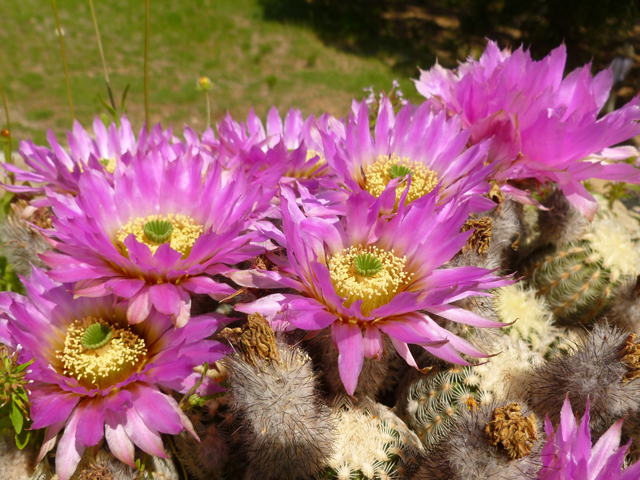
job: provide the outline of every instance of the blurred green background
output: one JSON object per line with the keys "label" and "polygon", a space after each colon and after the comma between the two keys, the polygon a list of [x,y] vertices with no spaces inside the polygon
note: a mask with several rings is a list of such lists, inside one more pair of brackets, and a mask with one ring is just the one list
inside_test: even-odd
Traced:
{"label": "blurred green background", "polygon": [[[634,60],[634,67],[620,89],[621,102],[640,91],[640,27],[637,0],[586,0],[579,2],[548,0],[443,0],[439,1],[375,0],[151,0],[150,82],[151,120],[181,131],[184,123],[200,131],[206,124],[206,107],[203,92],[196,90],[198,76],[207,75],[214,83],[211,93],[213,121],[220,120],[227,110],[238,119],[244,119],[252,106],[262,118],[273,104],[283,113],[290,107],[298,107],[306,114],[328,112],[343,117],[351,99],[365,96],[364,86],[389,91],[393,79],[398,79],[407,98],[420,101],[410,79],[419,76],[417,67],[428,68],[437,60],[450,68],[470,55],[478,57],[489,38],[498,40],[501,46],[529,45],[538,59],[564,40],[569,50],[569,65],[572,69],[593,59],[595,69],[605,68],[623,50]],[[58,38],[51,1],[36,0],[9,0],[0,20],[0,80],[8,97],[14,139],[31,138],[43,144],[48,127],[59,135],[71,126]],[[143,85],[144,1],[95,0],[95,7],[112,87],[117,99],[130,83],[127,111],[136,131],[144,120]],[[88,0],[57,0],[64,34],[76,117],[88,127],[95,114],[105,112],[97,95],[107,96]],[[4,125],[4,114],[0,114],[0,125]]]}

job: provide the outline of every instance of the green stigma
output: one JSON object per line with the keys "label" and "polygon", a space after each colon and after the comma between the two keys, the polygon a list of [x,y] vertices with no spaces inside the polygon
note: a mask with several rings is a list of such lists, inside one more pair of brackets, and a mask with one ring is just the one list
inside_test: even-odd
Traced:
{"label": "green stigma", "polygon": [[412,174],[412,172],[407,166],[403,165],[395,164],[389,168],[389,175],[391,180],[404,177],[410,174]]}
{"label": "green stigma", "polygon": [[110,161],[110,160],[106,158],[103,158],[99,160],[99,163],[105,167],[109,165]]}
{"label": "green stigma", "polygon": [[100,349],[108,343],[112,336],[113,332],[109,325],[102,323],[95,323],[86,328],[82,338],[82,344],[86,349],[93,350]]}
{"label": "green stigma", "polygon": [[383,267],[382,262],[375,256],[369,253],[365,254],[360,254],[354,259],[354,263],[356,274],[363,277],[371,277],[381,271]]}
{"label": "green stigma", "polygon": [[173,226],[171,222],[166,220],[153,220],[146,223],[143,228],[144,233],[148,240],[157,244],[162,244],[170,241],[173,230]]}

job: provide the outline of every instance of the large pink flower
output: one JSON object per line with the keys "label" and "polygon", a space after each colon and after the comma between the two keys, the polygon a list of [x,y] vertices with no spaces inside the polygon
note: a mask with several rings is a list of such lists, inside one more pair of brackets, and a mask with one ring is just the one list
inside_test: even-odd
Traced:
{"label": "large pink flower", "polygon": [[324,135],[324,142],[327,159],[348,191],[356,193],[365,190],[378,199],[387,188],[393,188],[396,192],[383,207],[383,212],[393,211],[408,184],[407,205],[429,194],[436,195],[440,205],[448,201],[471,198],[472,211],[484,211],[492,208],[496,205],[480,195],[489,191],[490,187],[487,179],[492,170],[492,166],[485,166],[489,144],[488,140],[467,149],[470,131],[461,129],[460,117],[448,119],[446,113],[435,113],[430,103],[426,102],[415,110],[408,103],[396,115],[389,99],[383,98],[376,122],[373,136],[370,131],[368,106],[365,101],[354,104],[346,128],[346,138],[336,140],[335,136]]}
{"label": "large pink flower", "polygon": [[[6,190],[19,193],[27,192],[36,195],[43,195],[45,186],[55,192],[73,195],[77,195],[80,176],[83,170],[91,169],[102,173],[111,179],[117,163],[134,155],[138,152],[144,152],[163,147],[165,154],[174,158],[186,148],[172,137],[171,130],[162,130],[158,123],[148,134],[144,126],[140,132],[137,141],[127,117],[122,116],[120,129],[114,123],[107,129],[101,120],[96,117],[93,124],[93,131],[95,139],[76,121],[71,132],[67,132],[68,152],[60,145],[52,131],[48,132],[47,137],[52,149],[37,146],[31,141],[25,141],[20,143],[20,152],[29,170],[25,171],[13,165],[6,163],[2,165],[5,170],[13,174],[18,182],[29,182],[33,185],[18,185],[2,184]],[[41,199],[36,205],[43,205],[47,203],[46,199]]]}
{"label": "large pink flower", "polygon": [[[223,317],[212,315],[195,317],[183,328],[175,329],[169,317],[153,310],[144,322],[129,326],[125,305],[118,303],[113,295],[100,298],[73,298],[72,286],[53,283],[41,270],[36,268],[26,286],[30,298],[2,292],[0,303],[5,311],[6,329],[14,342],[22,346],[20,362],[36,359],[27,372],[31,406],[32,429],[47,428],[40,457],[55,446],[57,434],[64,428],[56,453],[56,470],[61,480],[67,480],[74,472],[86,447],[97,445],[104,437],[113,455],[133,467],[135,445],[151,455],[166,457],[161,434],[177,434],[186,429],[197,437],[190,422],[174,398],[165,392],[172,389],[186,394],[201,377],[192,369],[199,364],[220,360],[229,348],[206,338],[214,333]],[[204,395],[220,391],[220,387],[206,378],[197,393]]]}
{"label": "large pink flower", "polygon": [[598,119],[598,114],[607,100],[612,83],[611,70],[602,71],[592,78],[589,65],[575,70],[563,79],[567,51],[562,45],[540,61],[533,61],[529,53],[519,49],[513,53],[506,50],[501,51],[494,42],[489,42],[486,50],[478,61],[471,59],[462,65],[454,72],[437,65],[422,74],[416,84],[418,91],[433,102],[439,103],[448,113],[462,115],[464,125],[471,128],[471,142],[476,143],[488,138],[493,138],[491,158],[501,160],[496,179],[501,182],[512,180],[532,180],[557,183],[572,204],[591,219],[597,209],[597,203],[579,181],[595,178],[640,183],[640,172],[630,165],[592,161],[583,161],[586,157],[640,134],[640,97],[635,98],[621,109]]}
{"label": "large pink flower", "polygon": [[204,294],[220,299],[234,292],[234,288],[211,277],[231,270],[230,266],[263,252],[263,248],[250,244],[254,236],[248,229],[254,211],[262,207],[262,185],[250,184],[243,171],[225,172],[218,161],[209,165],[201,155],[192,155],[189,151],[174,160],[165,157],[160,150],[154,150],[131,161],[129,165],[119,164],[115,172],[112,186],[103,175],[92,170],[84,172],[79,181],[79,194],[74,198],[47,191],[55,215],[53,232],[48,232],[56,249],[42,255],[43,261],[53,269],[48,274],[56,281],[75,284],[75,294],[86,296],[100,296],[112,294],[131,300],[127,314],[131,323],[140,322],[148,316],[152,306],[161,312],[170,315],[178,326],[184,325],[189,318],[190,292]]}
{"label": "large pink flower", "polygon": [[[291,276],[280,275],[273,272],[260,272],[255,281],[264,283],[269,276],[278,285],[296,290],[294,294],[274,294],[235,308],[246,313],[260,312],[277,328],[316,330],[331,326],[334,343],[339,352],[339,371],[347,392],[354,393],[365,356],[377,359],[383,351],[382,333],[389,334],[397,350],[410,365],[417,366],[406,344],[413,343],[421,345],[432,354],[451,362],[468,364],[459,354],[481,357],[485,355],[469,343],[436,324],[428,314],[435,314],[451,320],[479,327],[494,327],[503,325],[450,305],[454,301],[470,296],[482,294],[482,290],[508,284],[510,280],[499,278],[486,269],[472,267],[437,269],[460,251],[469,237],[470,232],[458,233],[470,212],[469,202],[451,202],[438,210],[434,196],[406,211],[402,200],[396,215],[389,221],[380,218],[381,205],[388,199],[379,199],[372,204],[366,191],[352,196],[347,200],[346,215],[340,221],[305,216],[298,207],[292,191],[284,185],[281,190],[284,234]],[[386,193],[395,197],[395,190]]]}

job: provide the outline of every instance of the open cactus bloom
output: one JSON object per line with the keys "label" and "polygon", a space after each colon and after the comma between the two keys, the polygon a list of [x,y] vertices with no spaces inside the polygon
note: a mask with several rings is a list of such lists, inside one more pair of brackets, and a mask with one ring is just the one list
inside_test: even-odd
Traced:
{"label": "open cactus bloom", "polygon": [[499,49],[495,42],[490,42],[479,60],[470,59],[453,72],[438,65],[422,72],[419,80],[415,81],[418,91],[436,105],[450,113],[462,115],[463,126],[471,128],[471,144],[492,138],[490,160],[500,162],[495,179],[504,184],[503,188],[530,203],[525,193],[506,185],[507,181],[534,180],[543,183],[557,183],[571,204],[591,220],[598,207],[596,201],[580,182],[592,178],[640,183],[640,170],[626,163],[591,161],[587,157],[640,134],[640,97],[635,98],[622,108],[598,119],[598,114],[607,101],[613,81],[612,70],[606,69],[592,77],[590,64],[575,70],[563,78],[566,59],[566,46],[560,46],[539,62],[532,60],[530,53],[520,48],[514,52]]}
{"label": "open cactus bloom", "polygon": [[369,111],[366,102],[355,103],[346,126],[346,139],[342,142],[335,142],[335,136],[324,135],[325,150],[333,152],[330,161],[342,182],[350,191],[356,193],[364,190],[376,198],[385,198],[381,211],[387,212],[396,210],[405,189],[407,206],[433,192],[441,204],[453,199],[457,201],[464,199],[471,202],[471,211],[478,212],[493,208],[495,204],[478,194],[487,193],[490,188],[487,179],[493,168],[485,164],[490,143],[485,141],[468,149],[470,130],[462,128],[460,117],[448,118],[445,112],[436,113],[430,103],[426,102],[414,110],[410,104],[405,105],[396,115],[389,99],[383,98],[376,122],[374,136],[369,130]]}
{"label": "open cactus bloom", "polygon": [[[116,167],[119,163],[126,162],[138,153],[144,153],[157,148],[162,148],[172,153],[183,150],[181,143],[174,144],[171,129],[163,130],[159,124],[148,131],[145,126],[140,131],[137,139],[127,118],[123,114],[119,127],[112,123],[107,129],[100,118],[96,117],[93,123],[93,135],[89,134],[79,122],[75,121],[72,130],[67,135],[69,150],[65,150],[57,140],[53,132],[49,131],[47,137],[51,148],[37,146],[31,141],[23,141],[20,145],[20,152],[25,162],[28,172],[7,162],[2,165],[5,170],[14,175],[17,182],[30,182],[30,184],[3,184],[3,188],[13,192],[43,195],[46,188],[57,193],[76,195],[79,189],[79,179],[84,170],[93,170],[107,177],[111,181]],[[47,197],[36,200],[37,206],[48,205]]]}
{"label": "open cactus bloom", "polygon": [[390,336],[396,349],[411,366],[417,366],[407,344],[414,343],[422,346],[431,353],[449,362],[467,364],[460,353],[480,358],[487,356],[470,343],[439,326],[428,314],[435,314],[450,320],[478,327],[499,327],[504,325],[451,305],[456,300],[480,294],[486,289],[511,284],[511,279],[498,277],[486,269],[473,267],[437,269],[462,249],[472,232],[459,233],[470,212],[469,202],[437,209],[435,195],[405,212],[402,202],[396,215],[389,221],[380,218],[382,200],[371,201],[366,191],[348,198],[345,216],[338,222],[305,216],[298,207],[292,190],[282,186],[281,195],[284,234],[291,270],[296,274],[291,277],[275,274],[270,275],[278,285],[294,289],[299,293],[269,295],[254,302],[236,306],[238,310],[249,313],[259,312],[269,319],[275,328],[315,330],[331,327],[333,342],[339,353],[339,372],[347,392],[353,395],[365,357],[380,358],[383,352],[383,333]]}
{"label": "open cactus bloom", "polygon": [[74,290],[77,295],[93,297],[114,294],[130,300],[127,315],[130,323],[138,323],[146,319],[152,307],[171,317],[177,326],[183,326],[188,321],[191,303],[189,293],[207,294],[219,300],[235,291],[231,286],[213,280],[210,276],[231,271],[230,265],[243,261],[262,252],[262,248],[251,246],[255,234],[247,231],[250,217],[262,198],[260,185],[251,185],[242,171],[226,174],[218,162],[209,167],[203,156],[186,153],[173,161],[167,152],[160,149],[134,158],[116,173],[112,186],[103,175],[93,171],[84,172],[80,178],[78,195],[74,197],[63,196],[47,190],[56,217],[53,222],[55,231],[49,233],[58,252],[47,252],[42,259],[52,270],[49,275],[56,281],[75,283]]}
{"label": "open cactus bloom", "polygon": [[[178,434],[185,429],[197,437],[191,423],[168,391],[173,390],[184,393],[195,387],[201,376],[193,371],[197,365],[218,360],[228,352],[228,347],[206,338],[215,332],[223,316],[213,314],[192,318],[188,325],[176,330],[169,316],[152,309],[145,321],[129,326],[126,305],[118,303],[112,295],[95,298],[74,298],[71,286],[54,283],[40,269],[34,269],[31,280],[26,283],[29,298],[7,293],[0,294],[6,333],[13,343],[21,345],[20,361],[35,360],[26,373],[31,407],[32,429],[47,428],[40,458],[55,445],[57,434],[64,428],[56,453],[56,469],[61,480],[66,480],[73,474],[85,448],[96,445],[104,438],[113,454],[124,463],[134,466],[134,450],[136,446],[151,455],[166,457],[161,434]],[[222,389],[206,376],[196,392],[203,395],[214,393]]]}

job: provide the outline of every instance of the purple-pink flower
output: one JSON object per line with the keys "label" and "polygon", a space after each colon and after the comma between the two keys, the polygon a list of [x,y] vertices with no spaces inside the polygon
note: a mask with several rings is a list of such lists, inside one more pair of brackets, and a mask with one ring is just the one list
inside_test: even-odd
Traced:
{"label": "purple-pink flower", "polygon": [[79,194],[74,198],[46,190],[55,214],[53,221],[54,231],[48,233],[56,249],[42,255],[43,261],[53,269],[48,274],[56,281],[75,284],[74,293],[84,296],[100,296],[114,294],[130,300],[127,315],[131,323],[142,322],[153,308],[170,316],[178,327],[187,323],[190,311],[190,293],[207,294],[216,299],[220,299],[236,291],[228,284],[214,280],[213,276],[231,271],[230,266],[262,253],[262,247],[251,245],[254,234],[248,230],[253,213],[263,202],[261,185],[251,184],[242,171],[225,172],[218,161],[210,164],[200,155],[192,155],[190,151],[171,161],[160,149],[141,154],[127,165],[119,164],[114,174],[113,185],[101,174],[92,170],[84,172],[79,180]]}
{"label": "purple-pink flower", "polygon": [[463,126],[471,128],[471,143],[477,143],[488,138],[493,138],[490,160],[500,160],[496,178],[501,183],[517,180],[531,180],[557,183],[571,203],[590,219],[596,213],[597,203],[580,182],[592,178],[640,183],[640,172],[629,164],[594,161],[583,161],[586,157],[640,134],[640,96],[634,99],[622,108],[599,119],[598,114],[607,100],[612,83],[612,73],[609,69],[592,76],[589,65],[575,70],[563,79],[567,48],[560,46],[539,62],[532,60],[530,54],[521,48],[512,53],[507,50],[501,51],[494,42],[490,42],[478,61],[471,59],[452,72],[437,65],[422,73],[416,85],[419,92],[452,115],[462,115]]}
{"label": "purple-pink flower", "polygon": [[[69,479],[76,468],[85,449],[98,444],[104,437],[111,452],[122,461],[134,467],[134,448],[138,447],[151,455],[166,457],[161,434],[177,434],[186,429],[197,438],[190,422],[173,397],[165,392],[173,390],[186,394],[202,376],[194,372],[194,367],[221,359],[228,351],[228,347],[206,338],[214,333],[224,318],[215,314],[192,318],[188,325],[176,330],[169,317],[152,309],[146,321],[129,326],[125,305],[117,302],[114,296],[95,298],[73,298],[72,286],[54,283],[42,270],[34,268],[31,280],[25,282],[29,298],[14,294],[0,293],[6,332],[12,342],[21,346],[20,357],[21,364],[35,358],[25,377],[29,382],[32,429],[46,428],[40,459],[55,446],[57,434],[64,429],[56,450],[56,470],[61,480]],[[221,391],[220,387],[205,376],[197,393],[205,395]]]}
{"label": "purple-pink flower", "polygon": [[640,476],[640,463],[637,463],[621,471],[625,456],[631,441],[623,446],[619,447],[623,419],[619,420],[608,429],[592,448],[590,430],[589,403],[587,402],[586,411],[580,423],[576,424],[576,419],[572,411],[568,396],[564,403],[560,416],[560,423],[555,430],[547,416],[545,423],[545,431],[547,439],[541,453],[543,465],[538,474],[538,480],[637,480]]}
{"label": "purple-pink flower", "polygon": [[405,105],[396,116],[389,98],[384,98],[381,103],[373,137],[370,130],[368,106],[365,101],[354,104],[346,128],[346,139],[337,142],[335,137],[324,135],[324,142],[327,159],[343,184],[351,192],[367,191],[373,198],[379,198],[387,188],[392,188],[396,193],[395,197],[388,197],[387,204],[383,205],[383,212],[391,212],[396,208],[403,191],[409,186],[406,201],[408,205],[429,194],[437,195],[438,203],[442,204],[450,200],[458,201],[471,198],[472,211],[483,211],[493,208],[495,204],[480,195],[488,192],[490,188],[487,179],[493,168],[485,165],[489,141],[467,148],[470,131],[461,129],[460,117],[448,119],[446,113],[435,113],[429,101],[414,110],[410,104]]}
{"label": "purple-pink flower", "polygon": [[[68,152],[60,145],[51,130],[46,135],[52,149],[35,145],[32,141],[21,142],[19,150],[29,171],[25,171],[8,163],[3,163],[3,168],[14,175],[17,182],[30,182],[31,185],[17,185],[3,184],[3,188],[12,192],[44,195],[44,186],[58,193],[76,195],[81,172],[88,169],[96,170],[111,179],[117,163],[137,153],[164,146],[165,153],[171,153],[174,158],[184,149],[183,144],[174,141],[171,130],[162,130],[158,123],[149,133],[144,126],[136,139],[128,119],[123,115],[120,128],[113,124],[107,129],[101,120],[96,117],[93,124],[94,138],[76,121],[71,132],[67,132]],[[40,199],[35,205],[46,205],[46,199]]]}
{"label": "purple-pink flower", "polygon": [[[272,322],[273,328],[319,330],[330,326],[334,344],[339,353],[338,363],[340,375],[347,391],[353,395],[365,357],[378,359],[383,353],[382,334],[388,334],[400,355],[412,366],[417,366],[407,344],[412,343],[421,345],[431,353],[450,362],[468,364],[459,354],[481,357],[485,355],[468,342],[439,326],[429,315],[434,314],[453,321],[480,327],[498,327],[503,325],[451,305],[454,301],[473,295],[483,294],[482,290],[509,284],[510,280],[501,278],[482,268],[470,267],[438,269],[460,251],[471,232],[459,233],[470,212],[469,202],[451,202],[444,207],[437,208],[434,196],[405,211],[403,199],[395,216],[389,221],[380,217],[381,207],[389,199],[381,198],[372,203],[366,191],[350,196],[346,205],[346,215],[341,219],[307,217],[300,211],[292,190],[283,185],[280,196],[283,218],[283,238],[290,265],[282,270],[293,275],[261,271],[253,280],[255,286],[264,286],[273,281],[272,285],[294,289],[297,293],[274,294],[235,308],[246,313],[259,312]],[[385,195],[395,197],[395,190],[388,190]]]}

